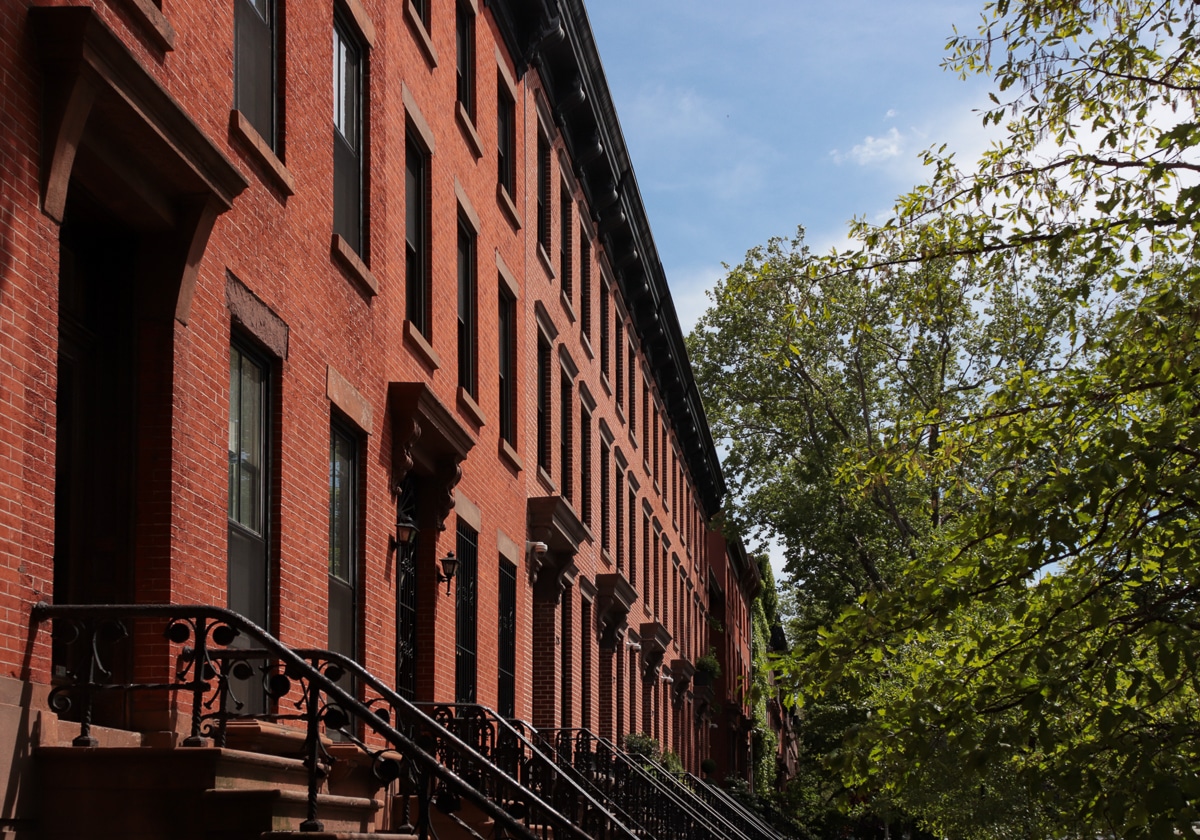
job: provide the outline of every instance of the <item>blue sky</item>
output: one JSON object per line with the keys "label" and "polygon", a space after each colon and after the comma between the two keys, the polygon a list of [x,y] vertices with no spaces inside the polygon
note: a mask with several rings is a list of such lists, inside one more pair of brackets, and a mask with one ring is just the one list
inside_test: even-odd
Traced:
{"label": "blue sky", "polygon": [[[946,142],[964,164],[976,160],[988,142],[974,109],[986,105],[987,80],[963,81],[940,67],[955,24],[962,33],[976,30],[982,3],[959,0],[755,0],[733,5],[726,0],[591,0],[588,11],[662,261],[685,334],[708,305],[703,292],[723,275],[722,263],[739,264],[747,250],[773,236],[789,236],[802,224],[810,247],[821,252],[846,242],[847,222],[856,215],[883,222],[897,196],[925,179],[918,154]],[[778,545],[769,548],[778,577],[784,559]]]}
{"label": "blue sky", "polygon": [[940,66],[952,27],[974,32],[982,3],[950,0],[752,0],[734,5],[726,0],[591,0],[588,12],[676,307],[686,333],[707,305],[703,292],[723,273],[721,263],[738,264],[748,249],[774,236],[789,236],[803,224],[810,247],[822,251],[845,240],[847,221],[854,216],[884,219],[896,196],[924,179],[918,156],[927,147],[945,142],[972,161],[985,146],[979,118],[971,110],[986,103],[986,86],[979,80],[964,82]]}

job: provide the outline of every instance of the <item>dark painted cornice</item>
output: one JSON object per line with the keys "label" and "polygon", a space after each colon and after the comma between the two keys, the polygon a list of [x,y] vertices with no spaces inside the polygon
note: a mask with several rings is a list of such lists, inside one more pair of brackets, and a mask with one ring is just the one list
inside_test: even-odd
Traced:
{"label": "dark painted cornice", "polygon": [[691,366],[664,270],[660,260],[583,0],[486,0],[520,74],[533,66],[539,74],[579,182],[582,186],[633,323],[705,511],[711,517],[718,513],[726,487]]}

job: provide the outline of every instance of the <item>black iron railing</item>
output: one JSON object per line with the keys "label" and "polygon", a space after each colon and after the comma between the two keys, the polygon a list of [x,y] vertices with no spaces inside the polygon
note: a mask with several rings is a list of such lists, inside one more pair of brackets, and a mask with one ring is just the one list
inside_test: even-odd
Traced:
{"label": "black iron railing", "polygon": [[[50,691],[49,705],[60,714],[70,711],[81,723],[75,746],[96,746],[91,730],[96,698],[115,692],[165,692],[191,696],[191,722],[184,746],[222,745],[228,722],[248,718],[295,722],[304,726],[309,789],[307,818],[301,825],[301,831],[320,831],[324,827],[317,814],[318,792],[329,762],[321,737],[322,731],[340,731],[371,754],[376,775],[384,782],[403,781],[417,803],[416,824],[406,827],[424,840],[430,835],[431,803],[472,833],[476,833],[453,816],[465,799],[493,822],[497,836],[525,840],[588,840],[589,835],[444,727],[349,660],[327,651],[294,651],[239,614],[217,607],[164,605],[90,606],[36,604],[32,613],[37,622],[52,620],[59,648],[74,654],[65,682]],[[144,639],[146,624],[162,623],[162,633],[177,665],[173,679],[160,682],[114,682],[108,665],[119,646],[131,643],[136,631]],[[272,711],[256,715],[242,714],[237,685],[261,678]],[[360,699],[342,687],[348,675],[359,680],[367,699]],[[387,746],[371,747],[359,733],[376,735]],[[439,759],[453,755],[452,766]]]}
{"label": "black iron railing", "polygon": [[[523,722],[505,720],[494,711],[480,704],[418,704],[435,720],[481,754],[490,758],[505,773],[517,779],[593,838],[619,840],[636,840],[638,826],[617,810],[610,801],[580,778],[573,768],[560,766],[549,752],[536,746],[537,731]],[[453,761],[448,755],[444,760]]]}
{"label": "black iron railing", "polygon": [[741,820],[734,814],[722,808],[714,807],[680,778],[655,761],[647,761],[643,766],[671,795],[684,802],[690,807],[704,814],[708,820],[719,828],[730,840],[776,840],[775,836],[761,837],[754,830],[748,831]]}
{"label": "black iron railing", "polygon": [[744,833],[753,840],[785,840],[789,835],[768,823],[764,817],[716,785],[687,773],[685,780],[689,787],[701,798],[713,808],[719,810],[741,827]]}
{"label": "black iron railing", "polygon": [[540,734],[551,747],[559,763],[571,766],[607,797],[613,801],[651,836],[658,840],[744,840],[737,831],[712,816],[710,809],[698,806],[695,797],[680,796],[674,786],[666,784],[652,772],[649,760],[628,755],[604,739],[585,729],[562,729]]}

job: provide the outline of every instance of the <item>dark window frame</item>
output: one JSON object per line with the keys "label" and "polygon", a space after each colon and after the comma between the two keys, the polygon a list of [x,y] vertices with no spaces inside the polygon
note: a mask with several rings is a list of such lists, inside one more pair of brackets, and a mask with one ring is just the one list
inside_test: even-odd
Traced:
{"label": "dark window frame", "polygon": [[517,437],[517,374],[516,299],[506,287],[502,278],[500,278],[498,300],[498,387],[499,409],[499,436],[510,445],[515,446]]}
{"label": "dark window frame", "polygon": [[477,263],[477,233],[461,215],[458,222],[457,271],[457,364],[458,386],[474,399],[478,399],[478,346]]}
{"label": "dark window frame", "polygon": [[456,43],[456,99],[472,122],[475,122],[476,108],[476,50],[475,37],[476,15],[471,5],[464,0],[457,0],[455,25]]}
{"label": "dark window frame", "polygon": [[341,12],[335,9],[333,29],[334,39],[334,130],[333,134],[334,228],[360,257],[366,257],[366,198],[367,192],[365,158],[367,122],[368,47],[351,23],[345,19]]}
{"label": "dark window frame", "polygon": [[537,394],[537,465],[550,476],[552,465],[552,376],[551,343],[548,338],[539,331],[537,366],[538,375]]}
{"label": "dark window frame", "polygon": [[405,236],[406,258],[406,302],[405,317],[425,339],[431,338],[430,285],[430,226],[429,187],[430,153],[418,139],[418,133],[410,128],[406,134],[406,227]]}
{"label": "dark window frame", "polygon": [[536,202],[537,235],[538,243],[548,257],[551,251],[551,212],[550,207],[552,198],[551,165],[551,147],[550,142],[544,131],[539,127],[537,134],[537,169]]}
{"label": "dark window frame", "polygon": [[235,0],[234,31],[234,108],[239,111],[275,154],[279,155],[282,146],[279,125],[278,81],[279,21],[277,0]]}
{"label": "dark window frame", "polygon": [[503,188],[510,198],[514,197],[516,180],[516,103],[501,72],[497,70],[497,178],[499,186]]}

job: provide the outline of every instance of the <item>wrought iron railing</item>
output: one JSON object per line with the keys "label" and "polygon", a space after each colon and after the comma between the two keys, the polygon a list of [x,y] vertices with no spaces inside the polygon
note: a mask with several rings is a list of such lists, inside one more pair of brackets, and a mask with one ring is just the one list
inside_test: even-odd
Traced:
{"label": "wrought iron railing", "polygon": [[[478,704],[419,704],[420,708],[428,711],[431,717],[481,754],[488,757],[508,775],[519,780],[590,836],[599,840],[638,840],[637,825],[569,767],[561,766],[554,760],[553,753],[536,746],[537,731],[524,722],[506,720],[488,707]],[[452,755],[442,760],[453,763]]]}
{"label": "wrought iron railing", "polygon": [[585,729],[561,729],[541,734],[547,744],[552,745],[558,763],[569,765],[584,776],[608,798],[614,801],[656,840],[746,840],[734,829],[718,819],[693,796],[681,796],[674,786],[665,783],[651,770],[650,761],[628,755],[606,740]]}
{"label": "wrought iron railing", "polygon": [[685,775],[685,781],[694,792],[713,808],[719,810],[740,826],[745,834],[753,840],[786,840],[788,835],[767,822],[764,817],[713,783],[699,778],[690,773]]}
{"label": "wrought iron railing", "polygon": [[721,828],[727,837],[737,840],[776,840],[775,836],[760,837],[755,830],[748,830],[738,816],[725,809],[716,807],[702,797],[680,777],[669,771],[658,762],[648,761],[645,766],[647,771],[676,797],[687,803],[691,807],[705,814],[710,821]]}
{"label": "wrought iron railing", "polygon": [[[417,802],[417,823],[406,827],[424,840],[430,834],[431,804],[478,837],[478,833],[453,816],[465,799],[492,821],[498,837],[529,840],[588,840],[589,835],[430,717],[392,691],[378,691],[381,683],[347,658],[326,651],[294,651],[238,613],[212,606],[140,605],[48,605],[36,604],[32,615],[37,622],[52,620],[59,648],[75,655],[67,668],[65,681],[50,692],[49,703],[60,715],[70,710],[81,726],[75,746],[96,746],[92,730],[94,705],[98,696],[116,692],[165,692],[191,696],[191,720],[184,746],[222,745],[229,721],[250,718],[293,722],[304,725],[304,763],[308,770],[308,812],[301,831],[321,831],[324,826],[317,813],[319,789],[329,761],[320,734],[339,730],[369,753],[376,775],[384,782],[399,781]],[[109,666],[117,647],[127,644],[151,622],[165,623],[162,634],[178,662],[173,679],[156,682],[115,682]],[[236,692],[237,683],[261,677],[271,711],[254,715],[244,714]],[[377,692],[363,701],[339,684],[349,673]],[[387,746],[370,746],[361,735],[371,733]],[[451,765],[439,758],[453,755]]]}

